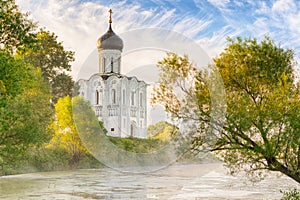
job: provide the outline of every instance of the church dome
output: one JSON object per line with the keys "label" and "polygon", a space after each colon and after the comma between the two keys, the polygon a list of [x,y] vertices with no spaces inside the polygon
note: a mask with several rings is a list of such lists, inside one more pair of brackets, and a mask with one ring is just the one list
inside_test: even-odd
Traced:
{"label": "church dome", "polygon": [[110,23],[108,31],[102,36],[97,40],[97,47],[104,50],[109,49],[115,50],[119,50],[122,51],[123,47],[123,42],[121,38],[113,32],[113,31],[111,27],[111,23]]}

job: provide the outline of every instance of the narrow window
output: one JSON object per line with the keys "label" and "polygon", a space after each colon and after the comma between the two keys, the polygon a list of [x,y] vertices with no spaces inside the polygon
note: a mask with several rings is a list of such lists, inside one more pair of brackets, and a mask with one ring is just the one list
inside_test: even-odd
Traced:
{"label": "narrow window", "polygon": [[105,72],[106,64],[106,58],[103,58],[103,65],[102,72],[104,73]]}
{"label": "narrow window", "polygon": [[134,100],[135,98],[135,92],[131,92],[131,105],[134,106],[135,104]]}
{"label": "narrow window", "polygon": [[126,98],[125,94],[126,96],[125,90],[124,88],[122,92],[123,105],[125,105],[125,96]]}
{"label": "narrow window", "polygon": [[143,95],[144,94],[140,93],[140,100],[139,98],[140,102],[140,106],[142,107],[143,103]]}
{"label": "narrow window", "polygon": [[111,72],[113,72],[113,58],[111,58]]}
{"label": "narrow window", "polygon": [[103,102],[103,93],[102,89],[100,89],[99,96],[99,104],[102,105],[103,104],[102,100]]}
{"label": "narrow window", "polygon": [[112,103],[115,104],[116,104],[116,93],[115,89],[112,89]]}
{"label": "narrow window", "polygon": [[99,103],[99,93],[97,89],[95,95],[96,101],[96,105],[100,104]]}

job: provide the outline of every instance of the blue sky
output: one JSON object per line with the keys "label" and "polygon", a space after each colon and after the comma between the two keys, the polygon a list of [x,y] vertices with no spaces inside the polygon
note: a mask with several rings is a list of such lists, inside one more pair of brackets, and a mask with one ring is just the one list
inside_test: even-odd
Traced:
{"label": "blue sky", "polygon": [[299,63],[300,53],[300,1],[296,0],[270,0],[266,1],[252,0],[137,0],[125,0],[121,1],[109,0],[16,0],[17,3],[23,12],[29,11],[33,20],[39,22],[40,26],[56,33],[67,49],[75,51],[76,59],[73,65],[73,74],[75,77],[86,58],[96,47],[96,39],[107,31],[108,12],[109,8],[113,8],[113,28],[116,33],[122,33],[139,28],[162,28],[180,33],[192,39],[198,44],[207,52],[209,56],[214,57],[220,53],[226,44],[226,37],[246,36],[255,37],[261,39],[266,33],[284,48],[291,48],[295,50],[295,58]]}

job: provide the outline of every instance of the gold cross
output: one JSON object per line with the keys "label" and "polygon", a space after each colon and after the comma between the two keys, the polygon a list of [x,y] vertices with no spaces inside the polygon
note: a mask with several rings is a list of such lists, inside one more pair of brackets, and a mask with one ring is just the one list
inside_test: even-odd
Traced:
{"label": "gold cross", "polygon": [[112,21],[112,12],[113,14],[112,9],[109,10],[110,15],[109,22],[111,25]]}

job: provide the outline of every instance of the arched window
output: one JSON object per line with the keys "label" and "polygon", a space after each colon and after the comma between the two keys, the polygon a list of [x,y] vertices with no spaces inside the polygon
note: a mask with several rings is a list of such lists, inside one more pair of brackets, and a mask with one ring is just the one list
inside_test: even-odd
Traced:
{"label": "arched window", "polygon": [[131,106],[134,106],[135,104],[135,100],[134,102],[135,98],[135,92],[131,92]]}
{"label": "arched window", "polygon": [[99,94],[98,90],[96,90],[95,95],[96,105],[100,104],[99,103]]}
{"label": "arched window", "polygon": [[102,89],[100,89],[99,94],[99,105],[102,105],[103,103],[103,93]]}
{"label": "arched window", "polygon": [[140,103],[141,108],[143,105],[143,95],[144,94],[140,93],[140,98],[139,96]]}
{"label": "arched window", "polygon": [[116,104],[116,90],[114,89],[112,89],[112,103],[115,104]]}
{"label": "arched window", "polygon": [[102,72],[104,73],[105,72],[106,64],[106,58],[103,58],[103,65]]}
{"label": "arched window", "polygon": [[123,89],[122,94],[122,101],[125,106],[126,101],[125,100],[126,96],[125,89]]}
{"label": "arched window", "polygon": [[111,72],[113,72],[113,58],[111,58]]}

